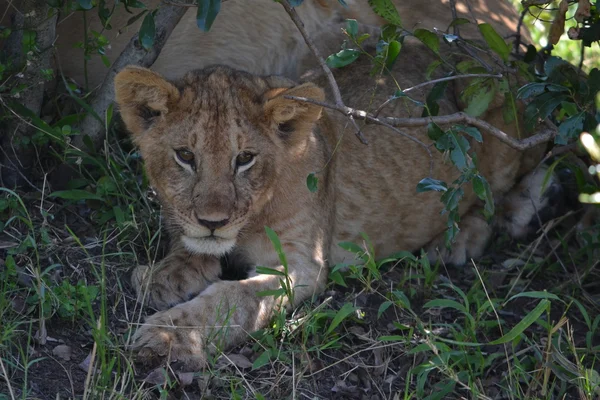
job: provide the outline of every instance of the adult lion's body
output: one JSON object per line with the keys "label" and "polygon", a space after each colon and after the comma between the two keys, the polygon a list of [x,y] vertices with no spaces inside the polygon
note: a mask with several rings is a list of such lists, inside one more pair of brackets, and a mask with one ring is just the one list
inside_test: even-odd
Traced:
{"label": "adult lion's body", "polygon": [[[209,336],[215,333],[214,325],[232,325],[223,343],[236,344],[249,332],[265,326],[279,301],[270,296],[258,296],[259,291],[279,289],[280,276],[256,274],[255,266],[284,269],[263,228],[267,225],[279,235],[288,262],[289,274],[294,291],[293,306],[323,289],[328,275],[327,266],[355,258],[337,246],[340,241],[360,242],[363,231],[371,238],[377,258],[399,250],[415,251],[429,243],[436,244],[446,225],[439,212],[442,207],[438,193],[416,194],[416,182],[429,175],[430,158],[422,146],[381,126],[368,125],[361,127],[370,144],[366,147],[355,138],[353,127],[344,116],[327,111],[323,113],[320,107],[287,98],[292,95],[322,101],[325,93],[313,83],[299,85],[280,77],[261,78],[224,67],[213,67],[190,73],[181,81],[170,83],[149,70],[130,67],[116,77],[116,94],[125,122],[146,161],[147,174],[160,195],[175,245],[170,257],[156,270],[138,269],[134,275],[135,284],[149,283],[152,304],[164,311],[154,315],[137,332],[135,344],[142,353],[165,355],[187,362],[201,362]],[[514,184],[517,177],[539,159],[539,149],[523,155],[485,134],[483,146],[471,140],[479,159],[478,167],[489,182],[498,203]],[[377,77],[377,93],[367,78],[371,66],[362,61],[336,74],[346,102],[362,110],[384,101],[395,88],[390,77]],[[478,212],[480,206],[474,193],[467,190],[460,207],[462,231],[452,254],[442,254],[442,258],[463,263],[467,257],[480,255],[492,231]],[[409,87],[425,80],[424,70],[435,57],[421,44],[407,39],[394,71],[400,87]],[[245,265],[251,265],[250,278],[239,281],[220,281],[218,257],[225,253]],[[459,175],[456,169],[433,149],[433,178],[451,182]],[[385,112],[398,117],[420,116],[422,109],[411,102],[397,101]],[[501,105],[487,112],[485,119],[514,137],[517,129],[503,122]],[[406,133],[430,145],[425,126],[402,129]],[[461,109],[454,100],[442,100],[439,114],[451,114]],[[306,176],[317,171],[318,191],[312,194],[306,187]],[[145,281],[143,273],[154,272],[154,277]],[[410,94],[423,99],[425,91]]]}
{"label": "adult lion's body", "polygon": [[[196,25],[195,9],[188,10],[175,29],[152,68],[170,79],[179,78],[189,70],[215,64],[222,64],[242,69],[255,74],[279,74],[295,79],[306,69],[314,65],[314,61],[297,30],[281,6],[270,0],[231,0],[223,3],[221,11],[209,33],[201,32]],[[383,21],[373,13],[366,0],[347,1],[350,7],[344,8],[335,0],[307,0],[297,8],[307,30],[324,54],[337,50],[344,37],[341,33],[344,18],[355,18],[364,24],[363,28],[382,25]],[[62,73],[81,85],[85,83],[83,50],[81,44],[84,40],[84,23],[81,11],[61,16],[57,29],[57,39],[56,44]],[[490,23],[505,37],[515,33],[518,16],[510,1],[482,0],[457,0],[458,17]],[[430,29],[446,29],[453,17],[448,0],[395,0],[396,4],[404,26],[408,29],[420,27]],[[101,32],[111,43],[104,50],[107,59],[112,62],[119,56],[133,35],[137,34],[142,18],[127,27],[128,20],[134,15],[124,11],[121,4],[111,19],[112,30],[103,30],[96,10],[87,13],[87,29],[91,38],[92,31]],[[87,64],[88,82],[91,88],[101,83],[107,71],[99,55],[93,53]],[[460,26],[462,36],[473,39],[479,37],[476,25],[472,23]],[[6,0],[0,0],[0,11],[6,8],[8,12],[3,14],[2,25],[11,25],[6,19],[15,9],[15,2],[9,9]],[[150,0],[143,2],[151,9],[159,6],[160,0]],[[472,14],[468,9],[467,4],[471,4]]]}

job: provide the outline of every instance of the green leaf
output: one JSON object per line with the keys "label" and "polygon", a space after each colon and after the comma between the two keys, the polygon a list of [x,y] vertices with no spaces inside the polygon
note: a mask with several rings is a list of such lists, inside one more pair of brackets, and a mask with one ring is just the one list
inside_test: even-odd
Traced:
{"label": "green leaf", "polygon": [[340,68],[348,65],[355,61],[360,55],[360,51],[353,49],[344,49],[336,53],[331,55],[327,58],[326,63],[330,68]]}
{"label": "green leaf", "polygon": [[552,83],[530,83],[521,87],[517,92],[517,98],[522,99],[527,99],[531,97],[539,95],[545,92],[569,92],[568,88],[564,87],[564,86]]}
{"label": "green leaf", "polygon": [[278,289],[260,291],[256,292],[256,295],[260,297],[269,297],[271,296],[277,298],[281,297],[287,294],[285,288],[280,288]]}
{"label": "green leaf", "polygon": [[383,18],[390,23],[397,26],[402,26],[401,19],[396,8],[391,0],[369,0],[368,2],[371,7],[376,14]]}
{"label": "green leaf", "polygon": [[77,0],[78,5],[84,10],[89,10],[93,8],[92,0]]}
{"label": "green leaf", "polygon": [[464,190],[461,188],[454,188],[447,191],[442,195],[441,200],[445,207],[445,211],[449,211],[454,209],[458,207],[458,204],[464,195]]}
{"label": "green leaf", "polygon": [[469,96],[467,108],[464,110],[466,114],[473,117],[477,117],[483,114],[488,109],[489,105],[494,98],[496,90],[495,91],[495,86],[490,87],[489,85],[478,83],[476,87],[473,88],[474,92],[473,96]]}
{"label": "green leaf", "polygon": [[547,92],[538,96],[530,103],[526,106],[524,114],[524,123],[526,128],[531,132],[537,124],[539,119],[543,120],[549,116],[563,100],[567,98],[566,94],[559,92]]}
{"label": "green leaf", "polygon": [[346,31],[353,39],[358,33],[358,24],[356,20],[354,19],[347,19],[346,22]]}
{"label": "green leaf", "polygon": [[559,132],[555,139],[555,143],[558,144],[565,145],[578,138],[579,135],[583,130],[585,119],[585,112],[583,111],[566,119],[560,124],[558,128]]}
{"label": "green leaf", "polygon": [[384,312],[394,303],[390,301],[384,301],[380,306],[378,310],[377,316],[378,320]]}
{"label": "green leaf", "polygon": [[517,298],[523,298],[521,297],[540,299],[550,299],[554,300],[561,301],[559,297],[553,294],[546,291],[530,291],[528,292],[523,292],[512,296],[506,301],[507,303]]}
{"label": "green leaf", "polygon": [[470,23],[470,21],[468,19],[464,18],[456,18],[450,23],[449,28],[450,28],[461,25]]}
{"label": "green leaf", "polygon": [[109,127],[112,121],[114,109],[114,103],[111,103],[107,109],[106,112],[106,125]]}
{"label": "green leaf", "polygon": [[94,200],[105,201],[104,198],[96,194],[84,190],[74,189],[73,190],[57,191],[50,194],[50,197],[54,197],[69,200]]}
{"label": "green leaf", "polygon": [[417,193],[420,193],[429,191],[433,191],[444,192],[448,190],[448,187],[446,183],[442,181],[431,178],[423,178],[417,185]]}
{"label": "green leaf", "polygon": [[443,81],[435,84],[427,95],[426,102],[427,108],[423,110],[422,117],[430,116],[434,116],[438,115],[439,110],[439,106],[438,101],[443,98],[447,87],[450,81]]}
{"label": "green leaf", "polygon": [[469,150],[470,146],[466,138],[462,136],[458,136],[454,133],[451,133],[448,135],[454,145],[452,150],[450,152],[450,159],[459,170],[464,170],[467,166],[469,162],[469,156],[467,152]]}
{"label": "green leaf", "polygon": [[347,285],[342,274],[338,271],[332,271],[329,276],[330,280],[336,284],[344,287],[347,287]]}
{"label": "green leaf", "polygon": [[448,299],[435,299],[430,301],[429,301],[423,305],[423,308],[431,308],[435,307],[444,308],[451,308],[459,311],[464,314],[468,314],[468,312],[465,307],[465,306],[461,304],[456,301]]}
{"label": "green leaf", "polygon": [[489,343],[489,345],[494,345],[506,343],[511,341],[518,337],[521,334],[541,316],[544,311],[549,307],[550,301],[546,299],[544,299],[529,313],[512,329],[506,334],[500,338]]}
{"label": "green leaf", "polygon": [[205,32],[209,31],[218,14],[220,10],[221,4],[221,0],[197,0],[197,10],[196,19],[198,27]]}
{"label": "green leaf", "polygon": [[508,61],[510,53],[510,47],[498,33],[494,29],[491,25],[486,23],[481,23],[478,27],[483,36],[490,48],[500,56],[504,62]]}
{"label": "green leaf", "polygon": [[350,242],[342,242],[338,243],[338,246],[345,250],[354,254],[362,254],[366,251],[359,246],[354,243]]}
{"label": "green leaf", "polygon": [[306,183],[309,190],[309,191],[313,193],[317,191],[318,187],[318,179],[315,174],[316,173],[311,173],[307,176],[307,180]]}
{"label": "green leaf", "polygon": [[429,124],[428,122],[427,132],[428,136],[431,140],[436,141],[440,139],[445,133],[438,125],[432,122],[430,122]]}
{"label": "green leaf", "polygon": [[495,210],[493,195],[489,184],[486,179],[482,176],[477,174],[473,178],[472,183],[474,192],[475,192],[479,199],[485,202],[484,209],[484,214],[486,218],[490,218],[494,214]]}
{"label": "green leaf", "polygon": [[274,248],[278,255],[280,261],[283,266],[287,268],[287,259],[285,254],[283,251],[282,246],[277,234],[270,227],[266,226],[265,225],[265,230],[268,237],[272,243]]}
{"label": "green leaf", "polygon": [[426,29],[419,28],[414,31],[414,36],[422,42],[435,53],[439,55],[439,41],[438,36],[434,33]]}
{"label": "green leaf", "polygon": [[326,332],[326,334],[328,334],[332,332],[345,318],[356,310],[356,308],[350,303],[345,303],[339,311],[337,312],[330,325]]}
{"label": "green leaf", "polygon": [[285,276],[285,273],[276,269],[266,267],[258,266],[256,268],[256,272],[259,274],[268,275]]}
{"label": "green leaf", "polygon": [[409,299],[408,298],[402,291],[398,290],[395,290],[391,293],[393,294],[398,305],[406,309],[411,310],[411,304]]}
{"label": "green leaf", "polygon": [[156,33],[154,17],[153,13],[147,13],[140,27],[139,34],[139,39],[142,46],[145,50],[150,50],[154,44],[155,35]]}
{"label": "green leaf", "polygon": [[394,40],[389,43],[388,48],[387,56],[385,61],[385,65],[388,71],[391,70],[395,62],[396,61],[401,49],[401,44],[398,40]]}
{"label": "green leaf", "polygon": [[482,143],[483,139],[481,134],[478,128],[470,126],[459,125],[455,125],[452,129],[456,131],[465,133],[470,136],[477,141],[477,142]]}
{"label": "green leaf", "polygon": [[442,61],[440,60],[436,60],[429,64],[429,65],[426,70],[425,76],[427,80],[430,80],[433,73],[442,63]]}
{"label": "green leaf", "polygon": [[253,362],[252,366],[252,370],[256,370],[269,363],[270,359],[270,351],[266,350]]}

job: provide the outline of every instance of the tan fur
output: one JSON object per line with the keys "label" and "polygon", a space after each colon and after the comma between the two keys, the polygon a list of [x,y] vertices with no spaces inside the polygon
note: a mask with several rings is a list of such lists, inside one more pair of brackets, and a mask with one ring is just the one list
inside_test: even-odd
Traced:
{"label": "tan fur", "polygon": [[[170,79],[180,78],[186,71],[215,64],[224,64],[256,74],[279,74],[295,79],[305,70],[317,65],[297,30],[281,6],[270,0],[230,0],[223,3],[221,10],[210,32],[206,33],[199,30],[196,24],[195,9],[190,9],[184,16],[172,34],[152,68]],[[347,1],[349,8],[341,7],[336,0],[325,1],[307,0],[297,9],[308,32],[325,56],[338,50],[344,37],[340,29],[346,25],[342,20],[346,18],[355,18],[364,24],[361,28],[376,35],[376,31],[368,27],[381,25],[384,21],[374,14],[366,0]],[[83,49],[76,44],[84,41],[84,24],[81,12],[61,15],[57,29],[57,46],[61,72],[81,85],[85,85]],[[508,1],[486,0],[457,0],[458,17],[490,23],[505,37],[515,32],[518,15]],[[394,0],[406,28],[446,29],[452,19],[448,0]],[[88,31],[102,32],[111,42],[106,49],[106,56],[112,63],[119,56],[132,37],[138,33],[143,17],[130,26],[126,26],[129,19],[142,10],[132,8],[133,14],[125,12],[121,3],[111,19],[112,30],[103,29],[95,9],[86,13]],[[99,55],[93,54],[87,65],[89,84],[92,89],[101,83],[108,69],[103,63]],[[9,15],[17,9],[7,4],[7,0],[0,0],[1,24],[10,26]],[[460,26],[462,36],[467,38],[480,39],[475,23]],[[159,6],[160,0],[143,1],[151,10]],[[467,4],[471,4],[473,15],[469,12]],[[524,29],[524,39],[530,38]]]}
{"label": "tan fur", "polygon": [[[330,264],[354,261],[354,256],[336,245],[344,240],[362,244],[361,231],[371,238],[377,258],[402,250],[415,251],[442,236],[446,225],[439,193],[415,193],[418,181],[429,175],[429,159],[425,150],[416,143],[381,126],[360,124],[370,145],[362,145],[354,136],[354,129],[345,116],[285,97],[298,95],[321,101],[326,81],[300,84],[278,77],[259,77],[221,66],[188,73],[182,81],[159,80],[156,73],[138,68],[126,69],[115,78],[117,100],[126,123],[145,160],[148,177],[160,195],[172,240],[185,244],[176,246],[171,257],[180,260],[197,253],[204,254],[208,274],[213,276],[217,258],[225,252],[251,266],[250,278],[239,281],[198,280],[196,286],[188,284],[199,276],[198,262],[189,268],[185,262],[162,262],[163,276],[175,281],[167,287],[150,283],[151,302],[163,309],[197,291],[198,296],[153,315],[137,330],[133,345],[144,356],[160,355],[192,364],[202,364],[207,350],[239,343],[248,333],[265,326],[281,301],[256,293],[280,288],[279,275],[258,275],[253,267],[260,266],[284,270],[263,228],[267,225],[278,234],[289,265],[289,276],[294,287],[294,303],[285,298],[282,305],[290,309],[324,289]],[[512,188],[526,158],[539,158],[539,148],[522,154],[484,134],[484,145],[471,141],[472,148],[477,152],[480,169],[489,182],[498,201]],[[363,110],[382,103],[396,87],[390,76],[377,77],[375,85],[366,78],[371,68],[369,61],[361,61],[335,73],[346,103]],[[492,230],[477,216],[482,204],[467,186],[459,211],[465,220],[458,244],[460,254],[440,254],[450,262],[454,256],[459,262],[481,254]],[[435,57],[420,43],[407,39],[394,71],[399,87],[408,87],[425,80],[423,71]],[[433,177],[451,183],[458,175],[458,171],[434,149]],[[422,109],[410,101],[397,100],[385,112],[395,116],[420,116]],[[492,109],[483,117],[514,137],[517,129],[503,122],[500,109]],[[256,154],[253,165],[245,170],[235,168],[236,156],[244,151]],[[196,156],[191,166],[177,160],[176,150],[184,147]],[[425,127],[401,129],[429,145]],[[460,109],[454,100],[442,100],[439,114],[453,113]],[[306,188],[306,176],[315,171],[319,180],[316,194]],[[227,221],[213,231],[197,220]],[[410,93],[423,101],[427,89]],[[155,106],[160,115],[147,111]],[[165,96],[162,102],[156,96],[161,92]]]}

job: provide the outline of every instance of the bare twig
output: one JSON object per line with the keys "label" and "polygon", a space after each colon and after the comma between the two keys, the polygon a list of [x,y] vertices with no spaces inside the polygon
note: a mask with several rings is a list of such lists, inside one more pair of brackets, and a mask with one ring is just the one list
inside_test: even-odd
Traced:
{"label": "bare twig", "polygon": [[515,34],[514,50],[516,55],[518,56],[519,54],[522,36],[521,35],[521,30],[523,25],[524,19],[526,15],[528,10],[524,8],[520,15]]}
{"label": "bare twig", "polygon": [[[457,79],[482,77],[485,78],[489,78],[502,79],[504,75],[500,74],[465,74],[463,75],[457,75],[440,78],[421,83],[403,90],[402,89],[402,93],[407,93],[414,90],[427,86],[434,85],[440,82],[455,80]],[[391,102],[394,100],[401,98],[401,97],[392,96],[381,105],[373,114],[374,117],[377,117],[382,110],[384,108]]]}
{"label": "bare twig", "polygon": [[83,138],[88,134],[97,149],[104,139],[105,127],[103,118],[108,108],[114,100],[114,90],[113,81],[116,74],[127,65],[134,64],[146,67],[150,67],[158,57],[163,47],[174,29],[187,10],[185,7],[161,5],[155,16],[155,23],[156,29],[154,45],[150,50],[146,50],[141,46],[137,34],[132,38],[127,46],[115,61],[105,77],[103,82],[91,103],[91,108],[94,112],[89,112],[80,125],[82,133],[76,137],[75,147],[83,147]]}
{"label": "bare twig", "polygon": [[[528,138],[519,140],[514,138],[483,120],[468,115],[463,112],[459,112],[443,116],[433,116],[417,118],[409,118],[377,117],[362,110],[358,110],[345,106],[339,106],[303,97],[285,96],[286,98],[318,105],[330,109],[337,111],[345,115],[350,116],[357,120],[366,120],[367,122],[389,127],[412,127],[425,126],[432,122],[440,125],[444,125],[462,123],[474,126],[484,131],[498,139],[504,143],[517,150],[523,151],[552,140],[557,134],[557,128],[551,124],[546,123],[544,127],[536,134]],[[427,145],[415,138],[400,131],[396,131],[411,140],[429,149]]]}

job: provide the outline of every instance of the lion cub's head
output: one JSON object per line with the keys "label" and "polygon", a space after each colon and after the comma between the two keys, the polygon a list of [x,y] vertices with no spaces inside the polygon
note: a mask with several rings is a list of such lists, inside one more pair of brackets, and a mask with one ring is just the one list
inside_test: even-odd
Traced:
{"label": "lion cub's head", "polygon": [[282,170],[288,167],[311,136],[313,126],[320,116],[320,107],[288,99],[283,96],[295,96],[323,100],[324,94],[321,89],[311,84],[295,86],[293,82],[277,77],[262,78],[220,66],[188,73],[180,82],[169,82],[156,73],[139,67],[127,67],[115,77],[116,98],[124,121],[141,151],[149,178],[161,197],[168,226],[179,236],[191,251],[207,254],[221,255],[234,247],[238,236],[252,217],[262,210],[270,200]]}

